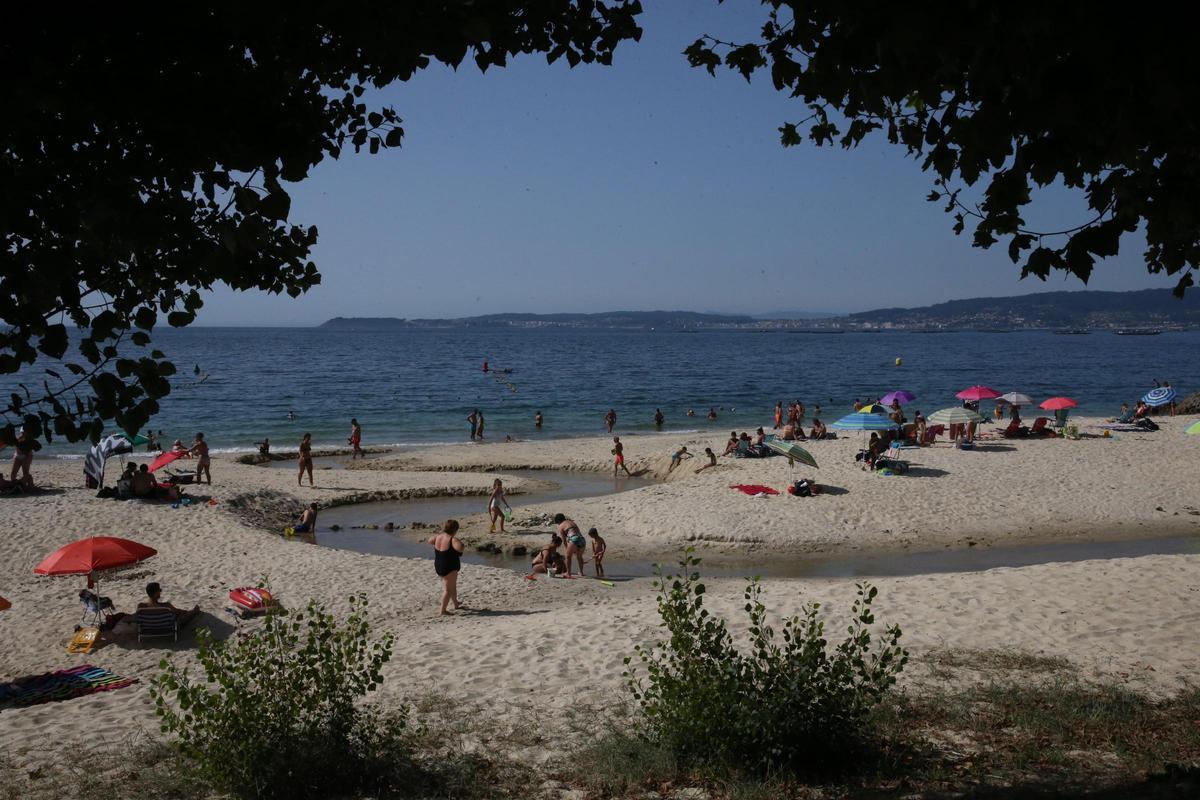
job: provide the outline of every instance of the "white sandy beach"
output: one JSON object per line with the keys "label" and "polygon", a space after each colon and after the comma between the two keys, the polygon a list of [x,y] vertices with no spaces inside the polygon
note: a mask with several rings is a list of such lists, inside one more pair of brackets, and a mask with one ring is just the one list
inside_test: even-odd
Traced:
{"label": "white sandy beach", "polygon": [[[168,504],[101,500],[83,487],[80,461],[36,461],[41,494],[2,499],[0,591],[14,606],[0,614],[0,682],[87,662],[142,681],[131,688],[33,707],[0,709],[0,747],[25,766],[65,759],[84,738],[118,743],[140,731],[157,731],[148,685],[162,656],[194,664],[196,641],[189,630],[177,645],[117,639],[84,657],[64,652],[78,616],[82,577],[35,577],[33,567],[55,548],[91,533],[124,536],[158,549],[157,556],[101,584],[120,610],[131,610],[149,579],[162,583],[165,599],[184,607],[198,602],[206,613],[196,622],[226,636],[234,630],[226,592],[266,574],[279,599],[291,608],[315,599],[342,610],[353,590],[369,594],[375,626],[398,636],[380,698],[391,704],[439,690],[483,714],[475,747],[519,724],[552,692],[601,710],[622,703],[622,658],[657,632],[652,579],[635,579],[607,587],[590,580],[527,582],[515,571],[467,565],[460,577],[460,593],[470,612],[435,618],[439,587],[430,561],[354,554],[291,541],[244,524],[255,507],[266,524],[314,499],[320,504],[434,494],[484,493],[495,475],[514,468],[611,469],[608,437],[586,439],[454,446],[373,459],[351,469],[317,471],[318,489],[296,488],[294,472],[216,460],[211,494],[219,503],[173,509]],[[920,550],[1162,535],[1200,535],[1200,493],[1193,469],[1200,438],[1181,434],[1194,417],[1168,420],[1160,432],[1078,440],[991,440],[972,453],[941,445],[916,452],[909,476],[884,477],[864,472],[852,461],[861,435],[808,445],[821,468],[789,467],[785,459],[731,460],[697,476],[695,458],[662,482],[616,495],[540,505],[512,496],[518,517],[561,510],[607,537],[614,574],[621,559],[673,560],[681,546],[693,543],[701,556],[736,556],[762,561],[815,552]],[[1170,693],[1200,670],[1200,559],[1200,554],[1055,563],[978,572],[875,579],[879,620],[899,623],[915,660],[906,682],[922,680],[922,655],[939,648],[1008,648],[1068,658],[1084,676],[1124,679],[1155,693]],[[793,614],[805,601],[820,600],[837,616],[847,613],[856,586],[853,579],[767,579],[763,595],[774,614]],[[727,431],[715,424],[712,436],[623,436],[630,468],[662,475],[676,446],[722,449]],[[763,483],[781,490],[802,475],[836,490],[814,498],[753,498],[727,488],[732,483]],[[742,581],[709,580],[712,607],[731,616],[739,614]],[[489,538],[482,515],[468,519],[465,534],[474,542]],[[515,754],[537,761],[539,751]]]}

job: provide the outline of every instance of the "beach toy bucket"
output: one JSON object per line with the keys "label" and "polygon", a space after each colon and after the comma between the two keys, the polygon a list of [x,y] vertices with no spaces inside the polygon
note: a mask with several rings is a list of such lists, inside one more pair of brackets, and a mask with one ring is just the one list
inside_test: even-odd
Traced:
{"label": "beach toy bucket", "polygon": [[504,520],[507,522],[512,522],[514,516],[512,510],[508,508],[506,508],[503,513]]}

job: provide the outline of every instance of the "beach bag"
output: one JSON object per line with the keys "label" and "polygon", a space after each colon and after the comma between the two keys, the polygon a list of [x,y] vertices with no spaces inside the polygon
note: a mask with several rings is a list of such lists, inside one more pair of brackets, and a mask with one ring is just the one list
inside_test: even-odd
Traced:
{"label": "beach bag", "polygon": [[1147,418],[1141,418],[1134,424],[1138,427],[1147,431],[1156,431],[1160,429],[1157,423]]}
{"label": "beach bag", "polygon": [[798,497],[811,497],[813,493],[812,490],[812,482],[806,478],[795,482],[791,494]]}

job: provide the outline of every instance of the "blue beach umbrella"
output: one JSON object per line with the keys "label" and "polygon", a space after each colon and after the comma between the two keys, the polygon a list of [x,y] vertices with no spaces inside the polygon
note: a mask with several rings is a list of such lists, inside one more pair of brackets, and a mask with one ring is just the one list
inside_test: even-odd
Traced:
{"label": "blue beach umbrella", "polygon": [[1159,387],[1152,390],[1142,397],[1142,401],[1152,407],[1156,407],[1169,404],[1176,398],[1176,390],[1172,387]]}
{"label": "blue beach umbrella", "polygon": [[875,431],[898,430],[901,426],[887,417],[872,413],[866,413],[859,411],[846,416],[832,423],[831,427],[842,430]]}

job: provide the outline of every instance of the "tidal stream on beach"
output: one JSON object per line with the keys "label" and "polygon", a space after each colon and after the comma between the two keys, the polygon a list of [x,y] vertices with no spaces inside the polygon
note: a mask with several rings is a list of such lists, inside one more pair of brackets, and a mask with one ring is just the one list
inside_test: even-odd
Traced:
{"label": "tidal stream on beach", "polygon": [[[823,555],[757,551],[742,558],[713,554],[703,555],[702,573],[716,577],[756,576],[786,578],[894,577],[1021,567],[1037,564],[1146,556],[1200,553],[1200,536],[1176,535],[1127,539],[1073,541],[1016,546],[948,548],[934,551],[844,552]],[[424,541],[431,531],[404,529],[413,523],[434,524],[442,520],[484,513],[486,496],[459,496],[344,505],[321,512],[315,543],[321,546],[369,554],[432,560],[431,548]],[[507,475],[556,483],[556,488],[515,496],[514,523],[523,519],[520,506],[614,494],[649,485],[653,482],[630,478],[614,479],[606,474],[555,470],[506,471]],[[532,553],[547,541],[548,532],[541,530],[521,536],[529,555],[479,552],[468,546],[464,562],[527,572]],[[618,547],[611,542],[606,567],[609,578],[618,580],[654,575],[655,561],[622,559]],[[664,558],[667,570],[674,565],[673,557]],[[389,521],[394,531],[383,529]]]}

